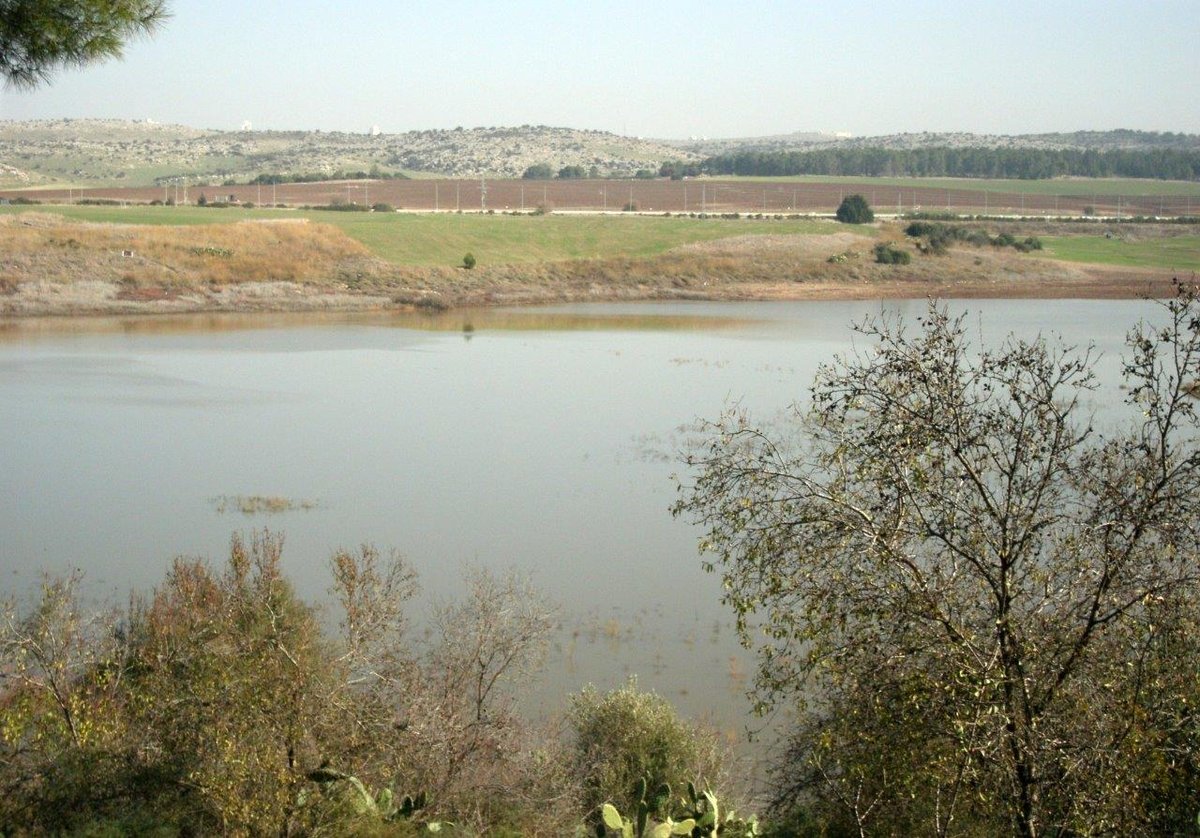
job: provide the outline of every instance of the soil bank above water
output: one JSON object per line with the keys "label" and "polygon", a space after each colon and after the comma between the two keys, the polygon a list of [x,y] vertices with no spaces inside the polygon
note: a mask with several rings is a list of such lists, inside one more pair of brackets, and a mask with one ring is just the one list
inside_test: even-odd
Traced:
{"label": "soil bank above water", "polygon": [[[153,227],[83,222],[45,213],[0,216],[0,240],[4,254],[0,279],[0,317],[207,312],[421,310],[563,302],[653,300],[832,300],[925,298],[1128,298],[1169,296],[1172,278],[1190,279],[1188,274],[1159,266],[1142,268],[1055,261],[1042,253],[1021,253],[1005,248],[960,246],[939,257],[923,255],[896,225],[861,228],[802,221],[817,232],[743,234],[675,246],[655,255],[492,262],[482,251],[476,268],[404,264],[383,259],[333,225],[303,220]],[[909,265],[876,264],[871,251],[877,241],[891,241],[914,254]],[[1181,229],[1167,225],[1139,225],[1137,236],[1171,236]],[[732,229],[754,230],[749,221]],[[1043,222],[1036,230],[1056,231]]]}

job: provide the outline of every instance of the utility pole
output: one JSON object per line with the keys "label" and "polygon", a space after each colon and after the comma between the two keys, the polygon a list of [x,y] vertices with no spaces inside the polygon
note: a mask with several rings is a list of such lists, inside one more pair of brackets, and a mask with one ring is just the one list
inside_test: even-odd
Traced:
{"label": "utility pole", "polygon": [[485,178],[481,177],[481,211],[486,211],[486,201],[487,191],[486,182]]}
{"label": "utility pole", "polygon": [[435,180],[435,212],[439,211],[439,185]]}

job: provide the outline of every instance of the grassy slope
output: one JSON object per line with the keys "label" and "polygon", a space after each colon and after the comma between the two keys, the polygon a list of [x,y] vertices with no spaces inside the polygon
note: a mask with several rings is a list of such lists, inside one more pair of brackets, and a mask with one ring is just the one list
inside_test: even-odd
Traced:
{"label": "grassy slope", "polygon": [[306,218],[337,227],[387,261],[400,265],[445,266],[459,264],[467,251],[474,253],[480,264],[516,264],[577,259],[653,256],[683,244],[736,236],[789,233],[821,234],[845,231],[843,226],[829,222],[792,220],[764,221],[651,217],[547,216],[531,216],[324,212],[316,211],[219,209],[187,207],[117,207],[73,206],[69,207],[2,207],[0,212],[35,211],[50,212],[83,221],[144,225],[188,225],[228,223],[257,218]]}
{"label": "grassy slope", "polygon": [[438,265],[457,263],[467,251],[472,252],[481,263],[510,264],[579,259],[652,256],[683,244],[743,235],[791,233],[834,233],[840,226],[826,222],[701,220],[687,218],[570,216],[396,215],[333,213],[312,213],[325,221],[335,224],[380,256],[397,264]]}
{"label": "grassy slope", "polygon": [[1200,236],[1182,236],[1135,241],[1124,241],[1119,238],[1108,239],[1102,236],[1078,236],[1066,237],[1042,237],[1046,255],[1052,258],[1075,262],[1112,265],[1124,267],[1148,267],[1184,271],[1200,271]]}
{"label": "grassy slope", "polygon": [[[1200,183],[1187,181],[1170,181],[1139,179],[1057,179],[1035,180],[1005,179],[943,178],[825,176],[801,175],[786,177],[732,177],[720,176],[717,180],[821,183],[840,184],[868,184],[881,187],[952,189],[1008,193],[1042,194],[1086,197],[1091,196],[1139,196],[1152,195],[1200,197]],[[1200,213],[1200,200],[1195,210]]]}
{"label": "grassy slope", "polygon": [[[430,267],[459,265],[465,252],[473,252],[481,266],[522,265],[583,259],[633,259],[659,255],[681,245],[738,236],[772,234],[819,234],[851,231],[847,227],[825,221],[757,221],[645,216],[531,216],[380,213],[353,213],[258,209],[251,210],[184,207],[9,207],[0,207],[2,213],[30,211],[49,212],[82,221],[154,226],[171,225],[190,227],[265,218],[305,218],[333,226],[367,247],[373,254],[399,266]],[[1200,236],[1188,235],[1133,241],[1084,235],[1076,236],[1042,236],[1048,258],[1135,268],[1156,268],[1183,271],[1200,271]],[[871,235],[875,228],[852,231]]]}

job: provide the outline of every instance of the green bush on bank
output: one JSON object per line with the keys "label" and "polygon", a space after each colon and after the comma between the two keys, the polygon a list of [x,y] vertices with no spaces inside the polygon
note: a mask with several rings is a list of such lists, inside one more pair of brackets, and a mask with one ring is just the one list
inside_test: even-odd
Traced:
{"label": "green bush on bank", "polygon": [[905,236],[924,240],[919,246],[924,252],[939,256],[946,253],[952,243],[959,242],[981,247],[990,246],[999,248],[1010,247],[1021,252],[1029,252],[1043,249],[1043,243],[1035,235],[1020,239],[1007,232],[1002,232],[994,237],[982,229],[955,224],[941,223],[923,220],[913,220],[905,228]]}
{"label": "green bush on bank", "polygon": [[[621,812],[635,811],[639,801],[634,790],[642,779],[653,790],[667,783],[673,788],[684,788],[688,783],[720,787],[729,770],[728,755],[722,747],[716,731],[681,720],[670,702],[655,693],[638,690],[635,679],[625,686],[602,694],[590,686],[572,697],[569,718],[574,736],[574,773],[583,784],[583,804],[587,810],[595,810],[604,803],[614,804]],[[670,813],[664,808],[668,801],[659,801],[649,811],[649,815],[660,818]]]}
{"label": "green bush on bank", "polygon": [[874,246],[873,251],[876,263],[889,264],[906,265],[911,262],[911,255],[908,251],[886,242],[880,242]]}

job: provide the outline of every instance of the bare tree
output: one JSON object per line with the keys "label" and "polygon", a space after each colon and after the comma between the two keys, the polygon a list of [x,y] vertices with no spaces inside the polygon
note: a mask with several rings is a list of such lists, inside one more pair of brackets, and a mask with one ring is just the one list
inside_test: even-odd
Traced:
{"label": "bare tree", "polygon": [[[546,798],[573,793],[564,783],[558,790],[546,787],[545,778],[557,771],[566,754],[559,748],[528,747],[538,738],[529,736],[528,727],[515,708],[518,689],[541,670],[559,612],[524,574],[512,569],[500,574],[483,567],[468,568],[464,596],[436,608],[433,620],[435,634],[424,665],[423,708],[413,716],[422,720],[421,736],[435,758],[424,785],[436,794],[481,799],[538,795]],[[530,763],[547,760],[543,770]]]}
{"label": "bare tree", "polygon": [[[696,481],[685,487],[673,511],[703,524],[709,570],[719,569],[744,642],[759,649],[757,692],[761,709],[795,703],[801,710],[783,797],[824,801],[864,835],[875,826],[949,835],[979,826],[1031,836],[1050,833],[1155,832],[1166,823],[1190,822],[1200,801],[1172,769],[1195,763],[1197,734],[1171,710],[1195,701],[1197,659],[1190,634],[1196,619],[1200,485],[1197,415],[1188,389],[1200,376],[1200,307],[1191,289],[1164,304],[1165,323],[1132,328],[1125,373],[1132,424],[1110,433],[1095,429],[1082,401],[1096,389],[1090,354],[1040,340],[1009,339],[996,349],[972,349],[961,319],[932,304],[914,334],[900,320],[867,321],[858,328],[875,346],[820,370],[810,410],[796,417],[797,436],[756,428],[742,412],[716,422],[710,446],[692,459]],[[1171,748],[1171,768],[1157,755]]]}

